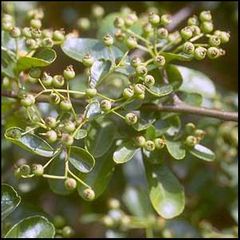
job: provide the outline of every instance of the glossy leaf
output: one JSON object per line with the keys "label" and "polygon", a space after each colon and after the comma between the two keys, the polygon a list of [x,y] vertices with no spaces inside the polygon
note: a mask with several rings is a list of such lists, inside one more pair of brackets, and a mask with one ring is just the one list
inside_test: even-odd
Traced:
{"label": "glossy leaf", "polygon": [[[45,140],[38,136],[34,134],[30,133],[23,134],[24,132],[24,130],[17,127],[11,127],[6,130],[5,135],[6,139],[22,148],[23,149],[35,154],[45,157],[51,157],[55,155],[57,153],[56,152]],[[21,133],[19,137],[20,138],[15,138],[11,135],[17,131]]]}
{"label": "glossy leaf", "polygon": [[178,54],[167,52],[162,52],[161,55],[163,55],[168,63],[174,60],[186,61],[190,61],[194,58],[192,56],[184,54]]}
{"label": "glossy leaf", "polygon": [[97,158],[103,156],[111,147],[113,143],[116,131],[116,127],[114,123],[113,123],[109,121],[105,122],[102,122],[100,126],[95,127],[91,127],[88,133],[88,137],[86,140],[86,145],[89,151],[93,156]]}
{"label": "glossy leaf", "polygon": [[122,143],[115,151],[113,155],[113,159],[115,163],[119,164],[127,162],[132,159],[135,154],[137,150],[138,149],[131,144],[129,143]]}
{"label": "glossy leaf", "polygon": [[201,106],[202,102],[202,96],[198,93],[193,93],[181,91],[178,91],[178,94],[181,100],[186,103],[190,105],[197,106]]}
{"label": "glossy leaf", "polygon": [[184,192],[183,188],[177,179],[173,174],[166,166],[161,164],[159,165],[153,165],[145,161],[145,165],[148,183],[149,189],[149,194],[152,205],[159,215],[166,219],[170,219],[175,217],[182,213],[185,205],[185,199]]}
{"label": "glossy leaf", "polygon": [[199,144],[196,144],[193,148],[189,150],[190,153],[200,159],[207,161],[214,161],[215,159],[215,153],[211,151],[211,150],[204,146]]}
{"label": "glossy leaf", "polygon": [[85,109],[84,116],[85,118],[89,119],[93,119],[93,118],[101,113],[101,110],[100,105],[98,101],[93,101],[87,105]]}
{"label": "glossy leaf", "polygon": [[1,217],[2,221],[10,214],[14,211],[19,204],[21,200],[21,198],[18,194],[13,187],[7,184],[2,184],[1,197]]}
{"label": "glossy leaf", "polygon": [[145,130],[151,126],[155,121],[155,119],[150,119],[148,120],[141,118],[140,119],[137,123],[133,125],[133,128],[138,131],[142,131]]}
{"label": "glossy leaf", "polygon": [[[114,168],[115,164],[112,160],[112,151],[109,150],[106,154],[101,157],[96,159],[96,163],[93,169],[90,173],[84,174],[85,173],[78,174],[79,177],[90,186],[94,190],[95,194],[95,199],[97,198],[103,193],[107,186],[111,178],[114,171]],[[86,187],[81,184],[79,184],[78,188],[78,192],[80,196],[83,196],[83,191],[84,191]]]}
{"label": "glossy leaf", "polygon": [[[1,31],[1,47],[7,49],[9,49],[15,52],[16,50],[16,42],[14,38],[10,37],[9,33],[5,31]],[[22,51],[27,51],[26,45],[25,44],[25,40],[22,38],[18,38],[18,49]]]}
{"label": "glossy leaf", "polygon": [[173,90],[173,89],[172,85],[165,85],[161,87],[152,86],[151,88],[146,88],[146,89],[148,92],[156,97],[162,97],[170,94]]}
{"label": "glossy leaf", "polygon": [[87,135],[87,130],[83,129],[79,129],[74,137],[76,140],[82,139],[86,137]]}
{"label": "glossy leaf", "polygon": [[20,71],[21,71],[35,67],[44,67],[49,65],[55,61],[56,57],[57,56],[55,51],[53,49],[43,48],[31,57],[28,56],[20,57],[17,63],[17,70]]}
{"label": "glossy leaf", "polygon": [[66,39],[62,46],[61,46],[64,53],[75,60],[78,61],[82,62],[83,57],[87,54],[90,54],[95,60],[99,60],[101,59],[106,60],[110,60],[111,61],[123,56],[123,52],[118,48],[114,46],[111,47],[111,51],[108,47],[107,49],[104,44],[100,41],[96,39],[86,38],[69,38],[67,39]]}
{"label": "glossy leaf", "polygon": [[73,146],[71,149],[69,158],[69,162],[79,171],[85,173],[86,173],[90,172],[93,168],[95,164],[95,160],[91,154],[84,149],[79,147]]}
{"label": "glossy leaf", "polygon": [[184,158],[186,154],[186,150],[183,147],[182,143],[180,141],[176,141],[166,140],[166,146],[168,150],[168,151],[172,157],[178,160],[180,160]]}
{"label": "glossy leaf", "polygon": [[54,238],[55,233],[55,229],[52,223],[48,221],[49,220],[42,216],[32,216],[24,219],[19,222],[12,227],[8,232],[5,237],[6,238]]}
{"label": "glossy leaf", "polygon": [[178,89],[181,85],[183,80],[182,77],[182,76],[178,69],[175,65],[169,64],[168,66],[167,64],[166,71],[169,83],[171,84],[174,90]]}

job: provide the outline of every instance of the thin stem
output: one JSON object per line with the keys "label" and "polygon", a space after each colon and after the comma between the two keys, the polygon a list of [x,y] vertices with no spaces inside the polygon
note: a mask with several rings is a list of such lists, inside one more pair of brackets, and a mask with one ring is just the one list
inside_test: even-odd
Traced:
{"label": "thin stem", "polygon": [[83,185],[88,188],[92,188],[91,187],[79,178],[73,173],[68,169],[68,173],[74,177],[77,181]]}
{"label": "thin stem", "polygon": [[124,31],[125,31],[131,35],[135,36],[137,38],[143,42],[148,45],[151,45],[151,42],[147,40],[141,36],[137,34],[129,29],[124,29]]}
{"label": "thin stem", "polygon": [[110,101],[115,102],[115,100],[105,96],[99,93],[97,93],[97,97],[98,96],[105,99]]}
{"label": "thin stem", "polygon": [[35,126],[37,127],[34,127],[28,130],[21,134],[22,136],[38,128],[39,128],[39,126]]}
{"label": "thin stem", "polygon": [[60,176],[45,174],[43,174],[42,177],[52,179],[66,179],[66,177],[64,176]]}
{"label": "thin stem", "polygon": [[113,111],[111,112],[115,114],[118,116],[124,120],[125,120],[125,117],[118,113],[119,112]]}
{"label": "thin stem", "polygon": [[46,90],[46,88],[42,82],[40,78],[38,78],[38,80],[43,89]]}
{"label": "thin stem", "polygon": [[43,166],[43,170],[44,169],[55,159],[57,155],[55,155]]}

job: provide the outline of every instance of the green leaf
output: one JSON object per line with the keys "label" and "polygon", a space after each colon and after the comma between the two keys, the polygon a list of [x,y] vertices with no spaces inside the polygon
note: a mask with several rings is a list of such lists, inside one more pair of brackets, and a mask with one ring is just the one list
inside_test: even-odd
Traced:
{"label": "green leaf", "polygon": [[[7,49],[9,49],[15,52],[16,50],[16,40],[14,38],[10,37],[9,33],[5,31],[1,31],[1,47]],[[24,38],[19,38],[17,39],[18,45],[18,49],[21,51],[27,51],[27,48],[26,47]]]}
{"label": "green leaf", "polygon": [[87,54],[91,54],[91,55],[95,60],[99,60],[101,59],[106,60],[115,61],[115,59],[123,56],[123,52],[118,48],[114,46],[111,47],[111,50],[105,46],[102,42],[96,39],[86,38],[68,38],[66,40],[61,47],[62,47],[63,52],[71,58],[75,59],[74,60],[82,62],[83,57]]}
{"label": "green leaf", "polygon": [[5,237],[6,238],[54,238],[55,233],[55,229],[52,223],[48,221],[49,220],[42,216],[32,216],[24,219],[19,222],[12,227],[8,232]]}
{"label": "green leaf", "polygon": [[91,68],[91,78],[89,84],[92,88],[94,88],[100,83],[99,81],[105,74],[109,72],[111,66],[111,62],[109,61],[95,61]]}
{"label": "green leaf", "polygon": [[182,76],[183,80],[183,82],[180,88],[178,89],[187,92],[193,93],[197,93],[207,98],[211,98],[215,97],[216,93],[216,90],[214,84],[211,79],[204,74],[200,72],[186,67],[178,66],[177,67]]}
{"label": "green leaf", "polygon": [[87,130],[83,129],[79,129],[74,137],[76,140],[82,139],[86,137],[87,135]]}
{"label": "green leaf", "polygon": [[[95,194],[95,199],[97,198],[103,193],[107,186],[111,178],[114,171],[114,167],[115,163],[112,160],[112,151],[108,151],[107,153],[100,158],[96,158],[96,163],[93,169],[90,173],[86,174],[82,173],[78,175],[80,179],[81,179],[89,185],[94,190]],[[84,191],[86,187],[81,184],[79,184],[78,188],[78,192],[80,196],[83,196],[83,191]]]}
{"label": "green leaf", "polygon": [[90,172],[93,168],[95,164],[95,160],[91,154],[84,149],[79,147],[73,146],[70,151],[69,161],[77,170],[81,172],[86,173]]}
{"label": "green leaf", "polygon": [[171,61],[175,60],[184,61],[190,61],[194,58],[192,56],[184,54],[177,54],[166,52],[162,52],[161,55],[163,55],[168,63]]}
{"label": "green leaf", "polygon": [[138,149],[131,144],[129,143],[122,143],[115,151],[113,155],[113,159],[115,163],[119,164],[127,162],[132,159],[135,154],[137,150]]}
{"label": "green leaf", "polygon": [[171,141],[166,139],[166,146],[168,150],[168,151],[172,157],[178,160],[180,160],[184,158],[186,154],[186,150],[183,147],[182,143],[179,141]]}
{"label": "green leaf", "polygon": [[156,97],[162,97],[170,94],[173,90],[173,89],[172,85],[165,85],[161,87],[159,87],[153,86],[149,88],[146,88],[146,89],[148,92]]}
{"label": "green leaf", "polygon": [[178,89],[181,85],[183,80],[182,77],[182,76],[178,69],[175,65],[169,64],[168,66],[167,64],[166,71],[169,83],[171,84],[174,90]]}
{"label": "green leaf", "polygon": [[17,69],[19,72],[30,68],[37,67],[44,67],[49,65],[55,61],[56,57],[57,56],[55,51],[52,49],[47,48],[43,48],[31,57],[26,56],[22,57],[20,57],[17,63]]}
{"label": "green leaf", "polygon": [[94,100],[95,101],[93,101],[86,106],[84,114],[84,117],[91,120],[92,119],[96,116],[100,114],[101,112],[101,110],[99,102]]}
{"label": "green leaf", "polygon": [[2,187],[1,194],[1,209],[2,209],[1,213],[1,217],[2,221],[10,214],[14,211],[21,201],[21,197],[18,194],[13,187],[7,184],[2,184],[1,187]]}
{"label": "green leaf", "polygon": [[137,123],[133,125],[133,128],[138,131],[142,131],[145,130],[151,126],[152,126],[152,125],[155,121],[155,119],[148,119],[140,118],[140,119]]}
{"label": "green leaf", "polygon": [[202,102],[202,96],[198,93],[191,93],[182,91],[178,91],[179,96],[182,101],[190,105],[197,106],[201,106]]}
{"label": "green leaf", "polygon": [[152,205],[159,215],[166,219],[170,219],[175,217],[182,213],[185,205],[185,199],[184,192],[183,188],[177,179],[167,167],[163,165],[152,165],[145,160],[145,165],[148,183],[149,189],[149,194]]}
{"label": "green leaf", "polygon": [[111,147],[113,143],[116,131],[116,126],[113,122],[107,121],[106,122],[102,122],[100,126],[94,127],[90,127],[90,129],[88,133],[88,138],[86,138],[86,145],[89,151],[93,156],[97,158],[103,156]]}
{"label": "green leaf", "polygon": [[[45,157],[51,157],[55,155],[58,150],[56,151],[43,139],[40,137],[34,134],[30,133],[23,134],[25,131],[23,129],[16,127],[10,127],[12,128],[8,128],[5,133],[5,138],[11,142],[17,145],[23,149],[35,154]],[[20,134],[18,138],[14,138],[13,134],[17,133],[16,132],[20,133]]]}
{"label": "green leaf", "polygon": [[200,159],[207,161],[214,161],[215,159],[215,153],[213,152],[209,149],[202,145],[198,144],[196,144],[193,148],[189,150],[190,153]]}

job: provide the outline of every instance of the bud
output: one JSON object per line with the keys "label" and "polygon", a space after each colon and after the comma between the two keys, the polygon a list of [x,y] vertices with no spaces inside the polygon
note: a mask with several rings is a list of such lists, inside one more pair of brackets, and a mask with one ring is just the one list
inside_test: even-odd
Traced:
{"label": "bud", "polygon": [[114,25],[116,28],[120,28],[120,29],[124,27],[125,23],[123,19],[124,18],[119,17],[115,17],[117,18],[114,20]]}
{"label": "bud", "polygon": [[32,39],[27,39],[26,41],[26,45],[30,50],[34,50],[34,49],[38,48],[39,45],[38,44],[36,40]]}
{"label": "bud", "polygon": [[99,5],[94,5],[92,8],[92,15],[96,18],[100,18],[104,15],[104,11],[105,12],[103,7]]}
{"label": "bud", "polygon": [[149,35],[153,33],[153,28],[151,23],[146,23],[143,27],[143,31],[145,35]]}
{"label": "bud", "polygon": [[64,31],[62,30],[56,30],[53,32],[53,36],[52,36],[54,41],[61,42],[63,42],[65,38],[64,33]]}
{"label": "bud", "polygon": [[144,136],[138,136],[135,138],[135,142],[138,147],[144,147],[146,141]]}
{"label": "bud", "polygon": [[74,122],[70,121],[68,121],[64,124],[64,128],[66,132],[71,133],[75,130],[76,126]]}
{"label": "bud", "polygon": [[42,25],[42,23],[40,19],[31,19],[30,22],[30,26],[36,29],[40,29]]}
{"label": "bud", "polygon": [[42,78],[42,82],[44,86],[48,87],[52,85],[53,80],[52,76],[51,76],[45,72],[44,71]]}
{"label": "bud", "polygon": [[184,40],[188,40],[189,39],[193,36],[193,33],[191,27],[187,26],[189,27],[186,27],[182,29],[181,30],[180,32],[181,36]]}
{"label": "bud", "polygon": [[165,14],[161,16],[161,24],[164,26],[169,25],[167,24],[171,23],[171,16],[167,14]]}
{"label": "bud", "polygon": [[111,108],[111,102],[108,100],[102,100],[100,104],[101,109],[104,111],[109,111]]}
{"label": "bud", "polygon": [[70,135],[66,133],[63,133],[62,136],[61,140],[65,145],[70,146],[73,144],[74,140],[74,138]]}
{"label": "bud", "polygon": [[205,58],[207,51],[207,49],[203,47],[198,47],[195,49],[194,56],[196,60],[203,60]]}
{"label": "bud", "polygon": [[195,49],[195,47],[193,43],[189,42],[185,42],[183,46],[183,52],[187,54],[193,54]]}
{"label": "bud", "polygon": [[137,17],[135,13],[132,13],[128,15],[127,16],[124,20],[125,21],[125,25],[126,27],[130,27],[137,21]]}
{"label": "bud", "polygon": [[189,147],[194,147],[197,143],[197,138],[194,136],[188,136],[185,141],[185,144]]}
{"label": "bud", "polygon": [[156,149],[161,149],[165,146],[165,142],[164,139],[160,138],[156,138],[154,141]]}
{"label": "bud", "polygon": [[44,172],[44,169],[42,165],[40,164],[33,164],[32,167],[32,173],[36,176],[42,176]]}
{"label": "bud", "polygon": [[125,39],[126,35],[127,34],[123,33],[121,29],[117,29],[117,30],[114,35],[114,36],[116,39],[116,40],[121,42],[122,41]]}
{"label": "bud", "polygon": [[66,189],[70,191],[76,189],[77,185],[77,183],[75,179],[73,178],[67,178],[64,183]]}
{"label": "bud", "polygon": [[125,120],[128,125],[133,125],[137,123],[138,119],[137,115],[133,113],[129,113],[125,115]]}
{"label": "bud", "polygon": [[90,188],[86,188],[83,192],[83,198],[88,201],[91,201],[95,199],[95,192]]}
{"label": "bud", "polygon": [[190,26],[194,25],[194,26],[199,24],[199,23],[198,19],[196,15],[194,15],[194,16],[189,18],[188,21],[188,25]]}
{"label": "bud", "polygon": [[52,39],[50,38],[44,38],[41,43],[42,45],[42,47],[48,48],[52,48],[54,44]]}
{"label": "bud", "polygon": [[74,78],[75,76],[75,72],[72,65],[71,65],[67,66],[67,68],[63,71],[63,75],[66,80],[70,80]]}
{"label": "bud", "polygon": [[95,96],[96,96],[97,92],[97,89],[93,88],[89,88],[85,90],[86,97],[87,96],[91,98]]}
{"label": "bud", "polygon": [[154,58],[156,64],[159,66],[161,66],[161,67],[165,65],[166,61],[164,56],[160,55],[156,57],[155,56],[155,60]]}
{"label": "bud", "polygon": [[220,52],[218,48],[214,47],[210,47],[210,49],[209,47],[207,51],[207,55],[210,59],[214,59],[220,56]]}
{"label": "bud", "polygon": [[206,22],[202,22],[202,25],[201,23],[200,27],[203,33],[208,33],[212,32],[214,27],[212,22],[210,22],[204,21]]}
{"label": "bud", "polygon": [[155,80],[153,76],[151,75],[146,75],[144,78],[144,83],[147,87],[151,87],[155,84]]}
{"label": "bud", "polygon": [[131,98],[134,94],[134,93],[133,89],[129,88],[125,88],[123,91],[123,94],[124,98],[129,99],[127,98]]}
{"label": "bud", "polygon": [[20,28],[16,27],[13,27],[10,31],[10,36],[13,38],[17,38],[21,36],[21,32]]}
{"label": "bud", "polygon": [[133,36],[129,36],[126,40],[126,44],[129,49],[132,49],[137,47],[137,41],[135,37]]}
{"label": "bud", "polygon": [[64,101],[63,99],[60,103],[60,109],[64,111],[68,111],[71,110],[72,106],[71,101],[70,101],[66,99]]}
{"label": "bud", "polygon": [[50,116],[46,118],[45,121],[46,125],[51,128],[55,128],[57,124],[57,122],[56,118]]}
{"label": "bud", "polygon": [[79,29],[85,31],[90,29],[91,24],[89,19],[87,18],[79,18],[77,22],[77,25]]}
{"label": "bud", "polygon": [[30,174],[31,173],[31,169],[29,165],[25,164],[24,164],[19,167],[19,171],[21,176],[26,176]]}
{"label": "bud", "polygon": [[200,20],[204,22],[204,21],[208,21],[208,22],[212,20],[212,16],[210,11],[202,11],[200,14],[199,19],[200,17]]}
{"label": "bud", "polygon": [[168,30],[165,28],[159,28],[157,32],[159,37],[159,38],[164,39],[166,39],[168,36]]}
{"label": "bud", "polygon": [[155,149],[155,143],[153,141],[149,140],[148,139],[145,143],[144,148],[145,150],[150,151],[154,151]]}
{"label": "bud", "polygon": [[64,82],[64,77],[61,75],[55,75],[53,78],[52,82],[54,87],[58,88],[63,86],[65,81]]}
{"label": "bud", "polygon": [[52,143],[56,142],[57,138],[57,133],[53,130],[49,130],[51,131],[46,132],[46,136],[49,142]]}
{"label": "bud", "polygon": [[109,34],[108,34],[104,36],[103,40],[104,44],[108,47],[112,45],[113,45],[114,41],[112,36]]}
{"label": "bud", "polygon": [[91,67],[92,66],[94,62],[94,58],[89,54],[87,54],[83,57],[82,61],[84,65],[84,66],[89,67]]}
{"label": "bud", "polygon": [[25,107],[29,107],[33,105],[34,105],[35,101],[35,97],[33,95],[29,94],[27,95],[22,99],[21,100],[21,105]]}
{"label": "bud", "polygon": [[136,67],[140,65],[142,62],[142,60],[138,57],[134,57],[132,58],[130,63],[132,67]]}
{"label": "bud", "polygon": [[160,22],[160,18],[159,15],[156,14],[152,12],[149,14],[149,21],[153,26],[157,26]]}
{"label": "bud", "polygon": [[139,76],[145,76],[146,75],[148,71],[146,67],[144,65],[140,65],[136,67],[136,74]]}
{"label": "bud", "polygon": [[221,43],[221,39],[217,36],[213,35],[211,36],[210,36],[209,40],[209,44],[214,47],[219,46]]}
{"label": "bud", "polygon": [[120,203],[117,199],[113,198],[109,199],[108,203],[108,207],[112,209],[116,209],[120,208]]}

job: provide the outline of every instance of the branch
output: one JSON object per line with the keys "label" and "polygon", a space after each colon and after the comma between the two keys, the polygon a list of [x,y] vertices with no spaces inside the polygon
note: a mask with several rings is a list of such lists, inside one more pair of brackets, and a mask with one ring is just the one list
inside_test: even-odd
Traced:
{"label": "branch", "polygon": [[[143,104],[142,108],[153,111],[172,112],[186,113],[190,114],[199,115],[203,116],[216,118],[227,121],[238,121],[238,113],[236,112],[230,112],[212,109],[207,108],[203,107],[195,107],[182,102],[175,105],[165,105],[147,104]],[[18,96],[15,93],[8,91],[2,91],[1,96],[7,97],[10,98],[16,98],[17,100]],[[41,95],[37,99],[38,102],[48,102],[48,96]],[[77,99],[71,98],[72,102],[79,104],[83,106],[84,104],[84,100]]]}

